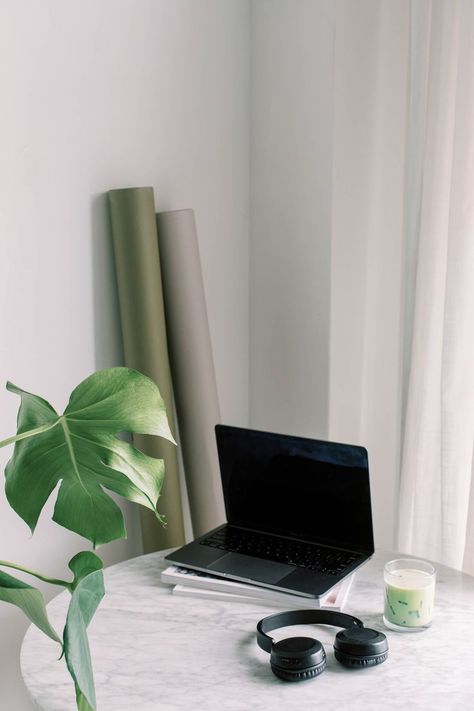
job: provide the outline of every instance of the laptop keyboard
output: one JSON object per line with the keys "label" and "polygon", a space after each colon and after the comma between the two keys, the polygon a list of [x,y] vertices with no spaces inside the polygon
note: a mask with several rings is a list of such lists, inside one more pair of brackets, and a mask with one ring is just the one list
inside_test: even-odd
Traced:
{"label": "laptop keyboard", "polygon": [[298,567],[302,567],[315,571],[332,575],[339,575],[360,556],[352,553],[314,544],[306,543],[276,536],[238,529],[228,526],[215,532],[199,543],[230,552],[236,552],[260,558],[284,563]]}

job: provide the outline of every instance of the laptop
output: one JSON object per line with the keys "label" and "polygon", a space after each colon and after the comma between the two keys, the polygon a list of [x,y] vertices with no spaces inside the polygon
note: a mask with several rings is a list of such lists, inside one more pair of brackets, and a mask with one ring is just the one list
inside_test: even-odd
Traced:
{"label": "laptop", "polygon": [[177,565],[240,581],[310,598],[319,598],[368,560],[374,554],[374,548],[367,450],[363,447],[221,425],[215,427],[227,522],[168,555],[166,559]]}

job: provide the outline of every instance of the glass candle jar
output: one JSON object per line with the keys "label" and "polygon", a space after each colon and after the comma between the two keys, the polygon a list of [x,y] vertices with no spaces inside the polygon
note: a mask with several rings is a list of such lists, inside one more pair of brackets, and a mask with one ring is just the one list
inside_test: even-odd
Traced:
{"label": "glass candle jar", "polygon": [[430,626],[433,618],[436,571],[431,564],[422,560],[405,558],[393,560],[386,563],[384,571],[385,600],[383,621],[387,628],[399,631],[420,631]]}

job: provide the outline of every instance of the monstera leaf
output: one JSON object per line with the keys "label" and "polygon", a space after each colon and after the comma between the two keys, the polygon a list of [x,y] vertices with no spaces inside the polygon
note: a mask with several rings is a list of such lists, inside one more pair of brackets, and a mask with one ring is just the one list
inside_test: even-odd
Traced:
{"label": "monstera leaf", "polygon": [[14,605],[21,609],[26,615],[39,629],[56,642],[62,643],[49,621],[42,593],[37,589],[0,570],[0,600]]}
{"label": "monstera leaf", "polygon": [[64,415],[59,415],[47,401],[8,383],[7,389],[21,396],[16,435],[1,442],[0,447],[15,442],[14,453],[5,470],[6,481],[5,490],[10,505],[27,524],[33,532],[45,503],[55,488],[59,484],[53,519],[59,524],[87,538],[96,546],[126,536],[121,510],[105,490],[111,491],[149,508],[160,518],[156,508],[164,475],[164,461],[147,456],[115,435],[123,431],[161,436],[174,442],[167,420],[164,403],[153,381],[134,370],[118,367],[100,371],[86,378],[72,393]]}
{"label": "monstera leaf", "polygon": [[68,670],[72,677],[75,685],[77,708],[81,711],[94,711],[96,707],[95,693],[92,666],[87,635],[87,628],[104,594],[104,584],[102,568],[102,561],[92,552],[85,551],[78,554],[70,561],[69,566],[74,573],[73,592],[68,610],[64,632],[64,653]]}

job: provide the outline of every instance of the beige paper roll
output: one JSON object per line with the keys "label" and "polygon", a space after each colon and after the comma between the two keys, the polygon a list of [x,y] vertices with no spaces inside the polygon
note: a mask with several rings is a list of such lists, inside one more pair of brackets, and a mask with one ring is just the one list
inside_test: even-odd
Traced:
{"label": "beige paper roll", "polygon": [[[171,429],[175,436],[176,430],[173,414],[173,397],[164,312],[159,253],[157,237],[153,189],[148,187],[113,190],[108,192],[114,248],[123,339],[126,365],[135,369],[152,378],[156,383],[164,400]],[[140,507],[143,541],[145,552],[183,545],[184,541],[184,532],[176,446],[164,439],[142,435],[133,435],[133,442],[148,455],[165,459],[165,477],[162,493],[157,507],[160,513],[165,515],[167,524],[164,529],[150,510]]]}
{"label": "beige paper roll", "polygon": [[214,527],[225,522],[225,514],[214,429],[220,418],[217,390],[194,215],[191,209],[157,213],[157,222],[169,350],[185,475],[194,535],[199,536]]}

